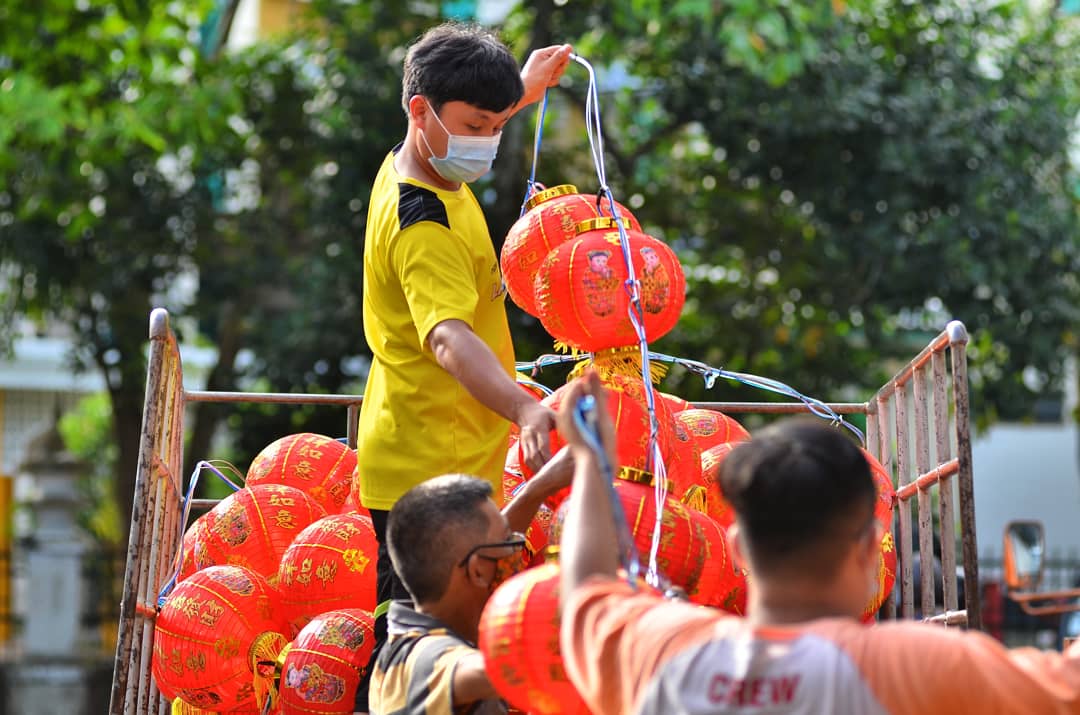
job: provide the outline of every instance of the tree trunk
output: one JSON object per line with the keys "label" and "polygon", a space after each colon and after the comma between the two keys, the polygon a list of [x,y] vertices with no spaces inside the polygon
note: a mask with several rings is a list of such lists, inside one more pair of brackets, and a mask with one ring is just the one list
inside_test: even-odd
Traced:
{"label": "tree trunk", "polygon": [[[230,301],[221,308],[218,339],[218,355],[217,360],[207,377],[205,389],[209,391],[235,390],[235,380],[234,367],[236,357],[244,342],[245,332],[237,316],[243,313]],[[209,451],[214,434],[224,415],[223,405],[207,403],[196,403],[191,409],[192,420],[191,438],[185,446],[184,475],[191,474],[197,461],[209,458]]]}

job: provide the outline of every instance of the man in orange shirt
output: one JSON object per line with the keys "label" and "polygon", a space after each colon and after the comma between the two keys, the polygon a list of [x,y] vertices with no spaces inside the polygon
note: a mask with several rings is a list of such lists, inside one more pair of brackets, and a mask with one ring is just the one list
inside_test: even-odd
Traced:
{"label": "man in orange shirt", "polygon": [[746,619],[637,591],[616,577],[618,562],[614,524],[608,494],[596,460],[570,418],[570,411],[584,393],[595,395],[609,459],[614,459],[613,437],[598,380],[594,376],[572,389],[559,416],[560,427],[574,451],[575,475],[561,545],[563,611],[561,641],[567,673],[593,712],[608,714],[768,713],[809,715],[903,713],[929,715],[961,713],[1080,714],[1080,647],[1073,646],[1063,655],[1026,648],[1009,650],[983,633],[957,631],[913,622],[893,622],[869,628],[857,620],[874,584],[879,536],[873,516],[875,491],[869,467],[854,443],[839,431],[813,419],[785,420],[761,431],[730,454],[721,468],[720,486],[737,513],[729,542],[750,571],[749,614]]}

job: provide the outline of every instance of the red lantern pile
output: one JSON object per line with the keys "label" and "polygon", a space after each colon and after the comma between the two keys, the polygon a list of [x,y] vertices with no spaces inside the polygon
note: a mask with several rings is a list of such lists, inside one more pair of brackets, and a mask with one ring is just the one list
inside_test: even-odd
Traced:
{"label": "red lantern pile", "polygon": [[301,489],[322,505],[328,514],[340,513],[349,495],[357,465],[355,452],[339,441],[326,436],[312,433],[297,433],[277,440],[266,447],[256,456],[248,470],[246,482],[248,486],[263,484],[284,484]]}
{"label": "red lantern pile", "polygon": [[[602,202],[598,207],[596,197],[579,194],[576,187],[569,185],[560,185],[535,193],[526,203],[526,212],[509,230],[501,252],[500,263],[508,294],[515,303],[529,314],[538,317],[534,293],[535,276],[542,262],[552,250],[575,237],[577,224],[585,220],[609,214],[607,202]],[[624,227],[640,232],[641,227],[627,209],[616,202],[619,214],[624,220]]]}
{"label": "red lantern pile", "polygon": [[358,608],[370,611],[376,607],[376,572],[377,542],[370,518],[352,514],[340,514],[325,517],[315,522],[298,534],[281,559],[278,574],[278,588],[281,593],[282,607],[290,629],[289,636],[296,635],[314,616],[327,611],[345,608]]}
{"label": "red lantern pile", "polygon": [[252,656],[275,658],[287,642],[282,633],[286,629],[277,592],[256,572],[238,566],[212,566],[195,573],[177,586],[166,599],[156,619],[151,669],[158,688],[168,699],[178,698],[189,705],[216,712],[256,709],[256,679],[252,667]]}
{"label": "red lantern pile", "polygon": [[[582,222],[578,236],[549,253],[536,275],[535,294],[539,317],[546,330],[558,341],[578,350],[591,353],[637,344],[638,337],[628,315],[629,298],[625,285],[628,275],[618,232],[613,219],[599,218]],[[672,330],[678,320],[685,298],[685,276],[675,253],[665,244],[641,232],[629,230],[627,234],[635,274],[641,283],[641,303],[645,334],[652,341]]]}
{"label": "red lantern pile", "polygon": [[589,712],[577,691],[566,675],[559,642],[559,567],[557,563],[546,563],[513,576],[499,586],[489,599],[482,614],[479,627],[479,647],[485,657],[485,668],[494,687],[511,706],[536,715],[585,715]]}
{"label": "red lantern pile", "polygon": [[183,541],[184,557],[179,579],[183,579],[199,569],[212,565],[237,565],[252,569],[270,581],[271,585],[275,584],[280,559],[298,533],[325,514],[324,508],[300,489],[280,484],[265,484],[245,487],[223,499],[209,512],[198,519],[189,529]]}
{"label": "red lantern pile", "polygon": [[373,618],[370,612],[358,609],[345,609],[322,613],[309,622],[298,634],[284,658],[281,671],[278,700],[282,715],[325,715],[353,712],[356,690],[374,647]]}

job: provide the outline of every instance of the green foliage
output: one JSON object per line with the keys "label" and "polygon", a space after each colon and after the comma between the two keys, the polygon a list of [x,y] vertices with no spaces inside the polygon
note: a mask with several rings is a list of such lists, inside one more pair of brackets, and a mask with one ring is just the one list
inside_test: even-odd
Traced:
{"label": "green foliage", "polygon": [[[617,69],[632,79],[603,98],[610,182],[650,231],[677,247],[690,279],[687,308],[677,330],[657,347],[710,362],[781,378],[820,396],[835,398],[855,383],[860,398],[955,316],[975,331],[972,376],[981,416],[1024,417],[1035,399],[1060,387],[1060,371],[1077,315],[1077,214],[1066,151],[1079,107],[1076,28],[1032,13],[1019,3],[976,4],[867,2],[854,5],[814,31],[800,69],[778,76],[733,58],[721,27],[744,9],[736,4],[710,17],[682,12],[686,4],[568,12],[558,18],[570,40],[597,66]],[[549,183],[595,184],[587,170],[541,178]],[[572,103],[580,103],[583,76],[572,69],[567,84]],[[570,156],[542,161],[547,166],[580,167]],[[702,393],[673,373],[669,387]],[[756,3],[763,24],[773,10]]]}
{"label": "green foliage", "polygon": [[[684,318],[656,349],[785,380],[821,398],[861,399],[955,315],[973,330],[974,409],[983,417],[1023,417],[1035,398],[1059,388],[1062,353],[1075,349],[1077,212],[1066,148],[1079,105],[1076,27],[1018,3],[707,1],[595,3],[524,2],[505,22],[504,36],[523,58],[529,47],[567,40],[599,68],[610,184],[651,233],[673,244],[685,263],[690,289]],[[0,334],[16,314],[67,326],[90,364],[106,374],[114,421],[120,513],[127,515],[145,378],[146,316],[153,305],[167,306],[185,341],[217,346],[221,358],[208,377],[209,388],[309,392],[360,391],[364,364],[360,300],[362,234],[371,182],[384,155],[404,135],[399,68],[408,42],[438,20],[425,4],[313,1],[311,21],[246,51],[207,59],[198,51],[199,29],[210,2],[151,3],[14,0],[0,9]],[[225,420],[237,437],[237,466],[282,434],[303,430],[342,435],[343,411],[257,407],[226,411],[200,406],[191,428],[191,459],[208,458],[214,426]],[[554,100],[539,180],[596,189],[580,121],[585,74],[573,64]],[[494,177],[478,186],[498,243],[517,210],[530,150],[527,113],[510,124]],[[549,350],[550,341],[533,319],[511,310],[520,358]],[[701,382],[676,369],[664,386],[692,398],[705,396]],[[762,397],[731,388],[708,397]]]}

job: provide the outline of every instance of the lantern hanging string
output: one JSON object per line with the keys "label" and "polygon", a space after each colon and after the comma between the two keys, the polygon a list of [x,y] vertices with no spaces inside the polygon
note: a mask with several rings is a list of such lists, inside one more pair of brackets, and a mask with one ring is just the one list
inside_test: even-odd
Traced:
{"label": "lantern hanging string", "polygon": [[[712,389],[718,377],[759,389],[793,398],[806,405],[809,413],[843,427],[858,437],[861,443],[865,441],[864,433],[855,425],[849,422],[826,403],[802,393],[783,382],[770,378],[713,367],[701,362],[650,351],[649,358],[653,361],[679,365],[703,378],[707,389]],[[530,362],[520,362],[515,366],[518,372],[532,374],[542,371],[544,368],[582,360],[582,355],[545,354]]]}
{"label": "lantern hanging string", "polygon": [[519,218],[525,214],[527,210],[526,206],[530,198],[538,191],[538,187],[543,187],[536,180],[536,174],[542,141],[543,127],[546,114],[548,99],[548,90],[546,89],[537,111],[537,118],[534,136],[533,156],[530,173],[520,211]]}
{"label": "lantern hanging string", "polygon": [[603,134],[599,102],[598,84],[595,71],[591,64],[579,55],[571,54],[572,59],[586,68],[589,78],[586,94],[585,117],[586,131],[599,184],[597,207],[603,213],[601,203],[607,201],[610,215],[615,219],[627,275],[624,285],[628,298],[628,317],[636,335],[641,357],[641,369],[649,423],[649,435],[647,455],[647,468],[654,476],[655,521],[653,531],[646,580],[655,587],[661,586],[657,562],[662,530],[663,516],[667,495],[666,469],[659,443],[659,424],[656,413],[655,394],[652,383],[648,343],[641,300],[641,284],[636,275],[626,227],[607,181],[604,159]]}
{"label": "lantern hanging string", "polygon": [[224,474],[222,470],[229,472],[242,481],[243,477],[235,466],[224,460],[202,460],[196,464],[189,481],[188,489],[182,500],[182,516],[179,522],[179,546],[176,556],[172,575],[159,592],[157,602],[159,608],[163,605],[167,597],[175,587],[183,562],[184,551],[183,536],[190,513],[191,505],[196,487],[204,470],[208,470],[215,475],[235,492],[243,488]]}

